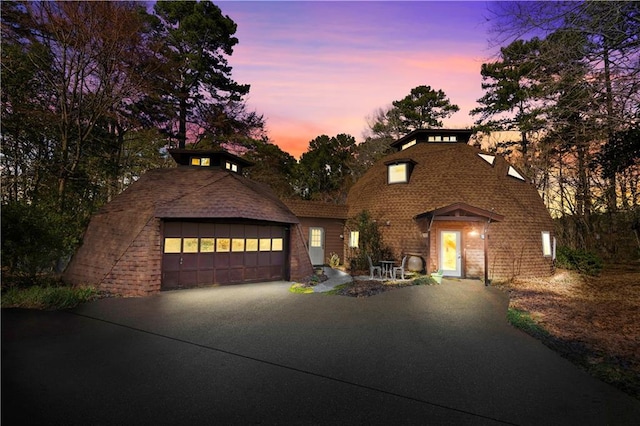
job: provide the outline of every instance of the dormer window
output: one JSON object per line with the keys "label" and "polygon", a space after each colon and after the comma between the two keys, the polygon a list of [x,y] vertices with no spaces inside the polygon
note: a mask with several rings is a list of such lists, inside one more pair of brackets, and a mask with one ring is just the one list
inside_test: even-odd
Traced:
{"label": "dormer window", "polygon": [[235,163],[228,161],[225,162],[225,167],[226,169],[237,173],[238,171],[238,165]]}
{"label": "dormer window", "polygon": [[192,157],[190,163],[193,166],[197,166],[208,167],[211,165],[210,158],[208,157]]}
{"label": "dormer window", "polygon": [[406,160],[397,160],[390,162],[385,163],[387,166],[387,180],[388,184],[404,183],[408,183],[410,178],[411,173],[415,164],[415,161],[404,159]]}

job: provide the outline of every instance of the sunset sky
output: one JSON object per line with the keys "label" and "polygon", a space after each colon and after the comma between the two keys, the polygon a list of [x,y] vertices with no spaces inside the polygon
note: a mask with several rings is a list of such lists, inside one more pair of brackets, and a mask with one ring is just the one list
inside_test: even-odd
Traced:
{"label": "sunset sky", "polygon": [[360,2],[216,1],[223,13],[236,22],[239,42],[229,60],[233,77],[237,82],[252,85],[247,99],[249,108],[265,116],[269,138],[283,150],[298,158],[307,149],[309,141],[322,134],[333,136],[346,132],[362,142],[367,118],[379,108],[390,106],[391,102],[403,98],[416,86],[429,85],[435,90],[442,89],[452,102],[460,107],[460,111],[444,122],[445,127],[459,128],[474,124],[468,112],[477,105],[476,100],[482,96],[480,68],[494,53],[488,46],[488,27],[485,23],[487,3],[483,1],[469,2]]}

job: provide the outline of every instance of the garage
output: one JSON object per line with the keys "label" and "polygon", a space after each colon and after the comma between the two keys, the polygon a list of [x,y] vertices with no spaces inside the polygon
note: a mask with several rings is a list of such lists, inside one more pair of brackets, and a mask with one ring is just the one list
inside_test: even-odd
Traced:
{"label": "garage", "polygon": [[177,166],[148,171],[93,216],[84,236],[82,245],[74,256],[64,274],[65,281],[74,284],[91,284],[105,291],[125,295],[148,295],[162,290],[282,280],[302,280],[313,272],[299,219],[267,186],[243,176],[244,170],[253,163],[224,151],[184,149],[169,151]]}
{"label": "garage", "polygon": [[163,229],[162,290],[196,287],[282,280],[288,279],[287,263],[288,253],[288,226],[277,224],[250,222],[231,223],[226,222],[164,221]]}

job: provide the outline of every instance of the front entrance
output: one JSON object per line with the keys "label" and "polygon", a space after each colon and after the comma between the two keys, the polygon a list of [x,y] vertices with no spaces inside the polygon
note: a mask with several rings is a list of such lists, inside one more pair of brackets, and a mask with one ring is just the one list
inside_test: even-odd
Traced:
{"label": "front entrance", "polygon": [[461,277],[462,273],[461,239],[461,231],[444,231],[440,231],[440,268],[444,276]]}
{"label": "front entrance", "polygon": [[325,264],[325,233],[324,228],[320,227],[309,227],[309,254],[312,265],[321,265]]}

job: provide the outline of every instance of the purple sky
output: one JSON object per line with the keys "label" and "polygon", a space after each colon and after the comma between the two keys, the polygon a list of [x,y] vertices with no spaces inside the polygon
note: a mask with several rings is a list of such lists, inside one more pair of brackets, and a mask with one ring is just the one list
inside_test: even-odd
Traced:
{"label": "purple sky", "polygon": [[252,85],[248,100],[248,107],[265,116],[269,138],[283,150],[297,157],[307,150],[309,141],[322,134],[333,136],[346,132],[362,142],[367,118],[379,108],[390,106],[391,102],[405,97],[415,86],[428,85],[437,90],[442,89],[452,102],[460,107],[460,111],[444,122],[445,127],[465,127],[474,124],[468,112],[477,105],[475,101],[482,96],[480,68],[494,53],[488,48],[488,33],[484,18],[487,5],[484,1],[470,2],[358,2],[216,1],[222,12],[237,23],[239,43],[229,61],[233,68],[232,75],[237,82]]}

